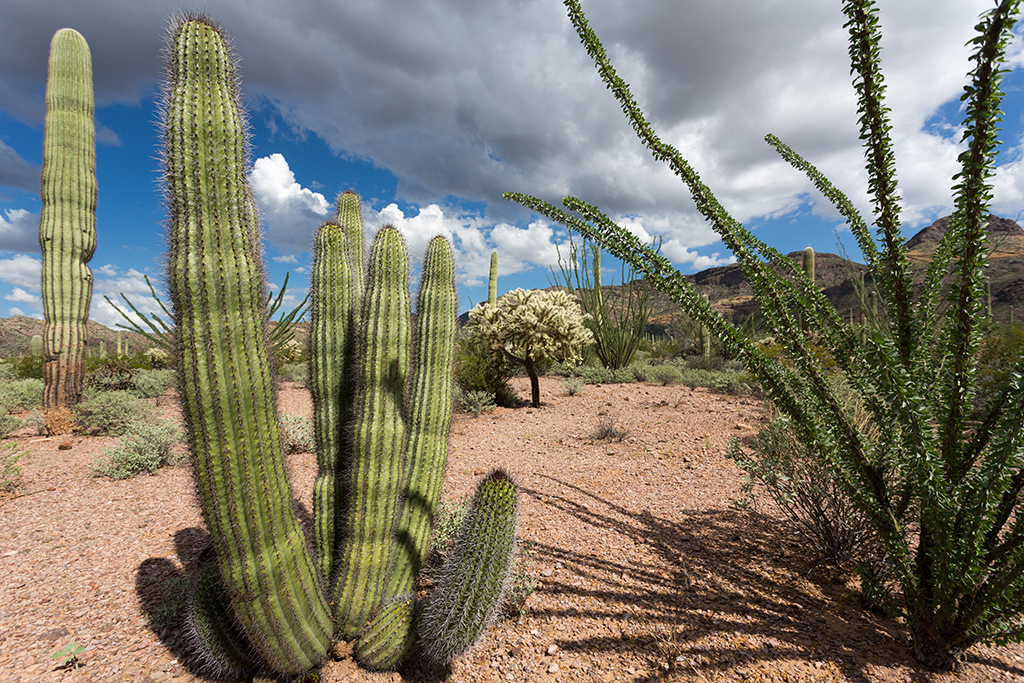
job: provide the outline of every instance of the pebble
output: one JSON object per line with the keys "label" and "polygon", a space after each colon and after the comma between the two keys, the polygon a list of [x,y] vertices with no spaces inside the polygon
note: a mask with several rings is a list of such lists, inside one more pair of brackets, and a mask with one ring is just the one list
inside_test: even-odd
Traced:
{"label": "pebble", "polygon": [[548,666],[547,671],[547,673],[551,674],[555,673],[559,671],[559,667],[557,663],[553,662]]}

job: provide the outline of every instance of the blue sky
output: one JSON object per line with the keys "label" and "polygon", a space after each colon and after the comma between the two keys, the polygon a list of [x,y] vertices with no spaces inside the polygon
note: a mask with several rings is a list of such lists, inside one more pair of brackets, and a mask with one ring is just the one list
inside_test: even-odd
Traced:
{"label": "blue sky", "polygon": [[[499,252],[499,290],[547,286],[566,232],[500,198],[503,191],[519,191],[555,201],[570,193],[597,205],[640,236],[662,236],[664,253],[685,273],[731,262],[731,257],[695,210],[680,181],[646,154],[601,82],[556,0],[512,0],[481,4],[462,0],[339,0],[327,6],[314,0],[208,0],[202,7],[232,35],[241,61],[242,86],[253,126],[251,181],[262,211],[269,275],[276,288],[291,271],[289,293],[301,298],[308,283],[311,237],[340,191],[351,188],[362,196],[368,229],[392,221],[405,233],[414,259],[434,234],[448,234],[456,247],[462,309],[485,298],[489,253]],[[661,0],[583,0],[592,24],[663,138],[680,148],[729,210],[770,244],[787,253],[812,245],[818,252],[835,252],[839,238],[857,255],[835,212],[762,141],[770,131],[817,165],[866,212],[868,205],[840,0],[751,0],[668,2]],[[47,52],[53,32],[67,25],[83,33],[92,51],[96,99],[98,204],[93,319],[112,326],[120,320],[101,297],[122,292],[144,307],[148,304],[143,274],[161,280],[163,248],[156,105],[161,49],[168,16],[193,7],[146,0],[8,0],[0,5],[0,315],[43,315],[39,297],[38,194]],[[965,81],[970,30],[989,0],[882,0],[884,58],[907,236],[950,211],[961,118],[958,97]],[[1019,39],[1014,42],[994,211],[1016,219],[1024,210],[1024,62]],[[606,280],[619,274],[608,258]]]}

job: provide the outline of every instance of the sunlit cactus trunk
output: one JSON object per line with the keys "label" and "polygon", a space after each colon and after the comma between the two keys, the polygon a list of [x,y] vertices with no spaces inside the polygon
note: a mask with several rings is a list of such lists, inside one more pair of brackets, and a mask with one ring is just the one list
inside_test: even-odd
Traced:
{"label": "sunlit cactus trunk", "polygon": [[86,40],[74,29],[60,29],[53,37],[50,48],[41,186],[42,204],[40,227],[42,270],[41,284],[44,316],[44,413],[49,433],[67,433],[71,428],[70,409],[79,401],[82,389],[89,308],[92,291],[92,273],[88,265],[96,246],[96,208],[97,194],[91,56]]}
{"label": "sunlit cactus trunk", "polygon": [[221,31],[205,17],[188,15],[175,22],[170,35],[163,129],[169,228],[168,278],[176,322],[181,394],[201,510],[212,539],[228,603],[245,635],[271,670],[288,675],[300,674],[319,666],[330,644],[333,626],[316,567],[293,509],[277,415],[267,339],[266,290],[254,201],[246,179],[247,143],[232,53]]}

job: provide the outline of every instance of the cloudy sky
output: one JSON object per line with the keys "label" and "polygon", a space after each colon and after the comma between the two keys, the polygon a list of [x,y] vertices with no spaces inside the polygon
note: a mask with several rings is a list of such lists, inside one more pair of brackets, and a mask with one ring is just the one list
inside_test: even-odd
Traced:
{"label": "cloudy sky", "polygon": [[[456,247],[463,308],[486,297],[487,263],[492,250],[499,252],[499,290],[547,286],[566,232],[500,198],[503,191],[520,191],[556,202],[569,193],[585,199],[641,235],[661,235],[665,252],[684,273],[728,263],[731,257],[697,213],[679,180],[647,155],[598,77],[557,0],[289,0],[207,0],[201,6],[234,37],[253,127],[251,183],[261,206],[269,270],[275,287],[292,272],[290,291],[300,295],[308,284],[311,238],[339,191],[354,188],[362,197],[368,226],[396,223],[406,235],[414,258],[433,234],[448,234]],[[819,252],[836,252],[839,239],[856,258],[855,246],[828,205],[762,141],[770,131],[813,162],[866,211],[866,188],[840,0],[583,0],[592,25],[663,138],[679,147],[733,215],[785,253],[812,246]],[[0,315],[41,315],[38,244],[39,190],[47,52],[53,32],[68,25],[82,33],[91,46],[97,111],[99,205],[93,318],[108,325],[119,319],[101,296],[123,293],[144,304],[144,273],[160,281],[163,246],[155,97],[168,16],[194,7],[149,0],[4,0],[0,10]],[[972,27],[991,0],[881,0],[884,57],[907,235],[948,213],[961,118],[958,99],[965,80]],[[1019,39],[1014,45],[994,211],[1016,219],[1024,208],[1024,175],[1021,170],[1024,99],[1024,71]]]}

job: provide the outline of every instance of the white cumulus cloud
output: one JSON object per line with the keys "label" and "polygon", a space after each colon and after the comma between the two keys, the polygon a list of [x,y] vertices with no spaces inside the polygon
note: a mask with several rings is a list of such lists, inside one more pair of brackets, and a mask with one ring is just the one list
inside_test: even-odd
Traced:
{"label": "white cumulus cloud", "polygon": [[10,294],[4,296],[4,299],[11,301],[37,304],[41,305],[41,299],[39,295],[33,294],[26,291],[20,287],[15,287]]}
{"label": "white cumulus cloud", "polygon": [[0,281],[32,290],[39,291],[41,287],[41,259],[23,254],[17,254],[10,259],[0,259]]}
{"label": "white cumulus cloud", "polygon": [[323,195],[300,185],[284,156],[278,152],[256,160],[250,175],[250,182],[261,212],[265,227],[265,239],[283,253],[310,251],[314,232],[327,217],[330,205]]}

